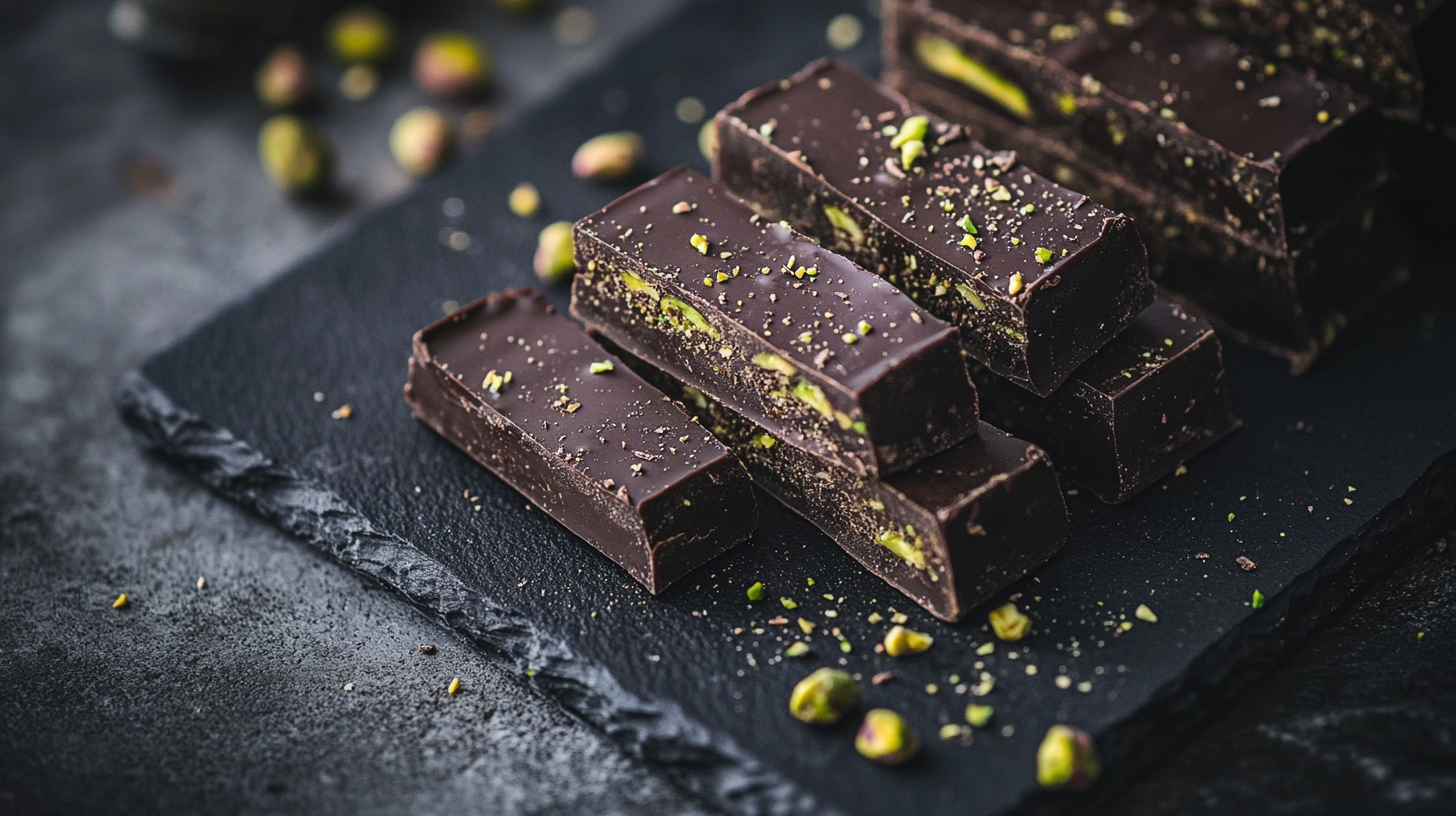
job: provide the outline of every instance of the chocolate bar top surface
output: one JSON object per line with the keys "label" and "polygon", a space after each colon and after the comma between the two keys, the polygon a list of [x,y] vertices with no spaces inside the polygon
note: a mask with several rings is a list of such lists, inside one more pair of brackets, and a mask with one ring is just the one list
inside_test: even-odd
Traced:
{"label": "chocolate bar top surface", "polygon": [[1206,31],[1180,14],[1148,4],[1129,4],[1116,0],[1096,0],[1090,3],[1053,0],[930,0],[934,7],[971,22],[1101,84],[1104,90],[1147,107],[1152,113],[1185,122],[1192,131],[1245,158],[1275,165],[1338,128],[1343,121],[1367,108],[1371,101],[1340,83],[1321,80],[1304,71],[1268,61],[1219,34]]}
{"label": "chocolate bar top surface", "polygon": [[[591,340],[581,328],[562,316],[537,292],[518,290],[484,298],[421,331],[415,339],[416,356],[437,363],[472,394],[518,426],[535,441],[599,482],[612,479],[615,487],[627,486],[629,499],[635,507],[702,467],[733,454],[655,389]],[[483,382],[491,371],[512,379],[495,394]],[[591,374],[592,363],[612,362],[612,370]]]}
{"label": "chocolate bar top surface", "polygon": [[929,512],[941,517],[953,515],[958,509],[997,485],[1016,469],[1044,457],[1044,453],[1034,445],[1011,436],[981,421],[978,436],[922,462],[909,470],[883,478],[883,482]]}
{"label": "chocolate bar top surface", "polygon": [[[631,192],[581,222],[585,229],[648,267],[720,305],[720,313],[764,339],[802,367],[816,369],[852,390],[868,384],[917,350],[941,342],[955,329],[919,308],[896,287],[777,222],[764,222],[745,204],[699,173],[681,166]],[[796,277],[785,269],[792,260],[793,268],[818,268],[818,274]],[[693,245],[694,235],[708,239],[706,255]],[[873,330],[859,337],[858,327],[863,320]],[[850,332],[859,338],[851,345],[841,338]],[[683,203],[693,209],[675,214]],[[729,277],[719,282],[719,272]]]}
{"label": "chocolate bar top surface", "polygon": [[[949,265],[973,271],[987,283],[1010,296],[1013,275],[1020,274],[1023,291],[1056,274],[1060,261],[1098,238],[1115,213],[1036,174],[1015,161],[1015,153],[995,152],[960,135],[957,128],[933,116],[924,143],[933,153],[916,165],[926,170],[900,178],[893,174],[886,160],[899,164],[901,154],[884,128],[900,126],[908,116],[919,114],[902,95],[835,61],[821,59],[784,82],[750,92],[725,111],[768,137],[780,150],[801,152],[814,172],[910,240]],[[968,214],[977,229],[975,250],[959,245],[966,232],[958,223]],[[988,182],[1006,187],[1011,199],[997,202],[986,188]],[[1036,249],[1050,250],[1052,257],[1045,265],[1037,260]]]}
{"label": "chocolate bar top surface", "polygon": [[1115,341],[1107,345],[1079,368],[1072,378],[1114,397],[1132,388],[1144,377],[1156,371],[1162,364],[1178,355],[1213,331],[1208,322],[1190,313],[1176,303],[1160,298],[1143,310]]}

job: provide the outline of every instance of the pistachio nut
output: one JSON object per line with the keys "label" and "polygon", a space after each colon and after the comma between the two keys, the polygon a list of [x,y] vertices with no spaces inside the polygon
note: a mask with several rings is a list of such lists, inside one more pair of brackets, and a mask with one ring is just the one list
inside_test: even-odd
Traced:
{"label": "pistachio nut", "polygon": [[1101,773],[1100,761],[1091,737],[1086,732],[1064,725],[1057,724],[1049,729],[1037,751],[1037,781],[1044,788],[1054,790],[1066,789],[1081,790],[1091,785]]}
{"label": "pistachio nut", "polygon": [[926,634],[909,630],[899,624],[891,628],[886,634],[883,641],[885,653],[892,657],[896,657],[924,652],[933,644],[933,638]]}
{"label": "pistachio nut", "polygon": [[802,680],[795,686],[790,699],[790,711],[794,717],[804,722],[814,724],[833,724],[860,704],[860,691],[856,681],[845,671],[821,667]]}
{"label": "pistachio nut", "polygon": [[416,52],[414,62],[414,76],[417,83],[426,92],[443,97],[462,97],[477,93],[488,83],[492,72],[492,63],[488,50],[473,36],[465,32],[446,31],[429,34],[421,43]]}
{"label": "pistachio nut", "polygon": [[645,146],[641,137],[634,132],[625,131],[599,135],[583,143],[577,150],[572,161],[572,171],[579,178],[594,181],[610,181],[621,180],[634,172],[644,157]]}
{"label": "pistachio nut", "polygon": [[534,258],[534,269],[539,279],[548,284],[557,284],[567,282],[575,272],[573,231],[573,223],[559,220],[542,229],[538,237],[538,245]]}
{"label": "pistachio nut", "polygon": [[318,190],[328,183],[332,169],[332,156],[328,143],[318,132],[300,118],[286,113],[272,116],[263,126],[259,136],[259,156],[265,171],[276,186],[290,193],[301,194]]}
{"label": "pistachio nut", "polygon": [[260,101],[269,108],[283,110],[300,107],[311,99],[315,90],[315,78],[301,50],[293,44],[282,44],[273,50],[258,69],[255,79],[255,88]]}
{"label": "pistachio nut", "polygon": [[397,163],[407,172],[416,176],[425,176],[440,167],[448,157],[453,146],[453,137],[451,125],[439,111],[428,107],[418,107],[404,114],[395,122],[390,135],[390,149]]}
{"label": "pistachio nut", "polygon": [[1004,641],[1019,641],[1029,633],[1031,626],[1030,618],[1020,611],[1014,603],[1008,603],[992,611],[988,615],[990,624],[996,637]]}
{"label": "pistachio nut", "polygon": [[888,709],[874,709],[867,712],[854,740],[856,749],[862,756],[881,763],[895,765],[908,761],[918,751],[918,740],[900,715]]}
{"label": "pistachio nut", "polygon": [[538,189],[532,184],[528,182],[522,182],[513,189],[508,198],[508,207],[513,214],[521,218],[533,218],[540,212],[541,199]]}
{"label": "pistachio nut", "polygon": [[379,63],[393,55],[396,44],[396,34],[393,22],[382,12],[372,7],[360,6],[343,11],[333,19],[328,31],[328,41],[333,54],[339,61],[347,64],[362,63]]}

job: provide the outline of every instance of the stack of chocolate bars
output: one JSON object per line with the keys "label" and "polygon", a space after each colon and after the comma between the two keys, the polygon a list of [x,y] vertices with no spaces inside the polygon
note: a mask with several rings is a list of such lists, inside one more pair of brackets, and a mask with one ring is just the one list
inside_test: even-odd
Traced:
{"label": "stack of chocolate bars", "polygon": [[752,534],[757,514],[749,479],[819,527],[858,561],[939,618],[952,622],[1056,553],[1069,523],[1056,469],[1111,503],[1126,500],[1237,426],[1228,404],[1219,342],[1207,324],[1154,295],[1142,244],[1128,218],[1037,175],[1010,153],[993,152],[870,78],[832,62],[819,62],[794,77],[751,92],[719,114],[715,181],[679,167],[576,223],[572,312],[586,330],[560,317],[537,294],[524,290],[484,298],[418,333],[405,396],[419,417],[655,591]]}
{"label": "stack of chocolate bars", "polygon": [[1203,0],[1156,4],[1109,0],[1074,3],[1050,0],[890,0],[886,10],[886,81],[913,100],[969,128],[971,133],[1134,218],[1148,247],[1151,272],[1160,285],[1210,312],[1240,338],[1288,359],[1295,371],[1306,369],[1343,328],[1408,277],[1411,241],[1389,198],[1383,114],[1413,118],[1421,111],[1423,66],[1439,88],[1450,48],[1433,33],[1452,30],[1452,14],[1441,0],[1392,6],[1359,0],[1339,4]]}

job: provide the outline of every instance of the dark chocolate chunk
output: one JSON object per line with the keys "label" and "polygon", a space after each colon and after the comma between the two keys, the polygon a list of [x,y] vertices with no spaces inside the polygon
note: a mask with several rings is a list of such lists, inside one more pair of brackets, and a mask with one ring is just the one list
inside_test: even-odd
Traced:
{"label": "dark chocolate chunk", "polygon": [[989,421],[1046,449],[1063,477],[1086,487],[1108,504],[1129,499],[1238,427],[1239,422],[1231,412],[1220,343],[1211,326],[1173,303],[1160,299],[1147,309],[1127,329],[1082,366],[1050,397],[1039,397],[987,372],[976,379],[985,397]]}
{"label": "dark chocolate chunk", "polygon": [[827,463],[786,442],[690,386],[620,350],[622,358],[669,394],[680,394],[685,407],[740,455],[752,473],[755,483],[825,532],[856,560],[938,618],[953,622],[1056,554],[1068,528],[1068,517],[1055,471],[1043,450],[981,422],[978,435],[905,471],[878,479],[863,477]]}
{"label": "dark chocolate chunk", "polygon": [[[1015,148],[1022,159],[1061,182],[1084,192],[1133,217],[1148,249],[1150,273],[1164,292],[1194,303],[1217,323],[1224,335],[1288,360],[1294,373],[1304,372],[1354,322],[1410,277],[1415,241],[1404,214],[1395,206],[1387,186],[1353,202],[1331,225],[1307,236],[1308,244],[1290,254],[1266,253],[1234,238],[1223,224],[1190,217],[1177,200],[1137,187],[1118,173],[1105,172],[1068,149],[1066,145],[1041,138],[1033,128],[1015,125],[968,99],[958,99],[945,111],[981,139]],[[927,104],[935,101],[911,88]]]}
{"label": "dark chocolate chunk", "polygon": [[1061,142],[1087,164],[1125,176],[1137,186],[1179,199],[1189,218],[1222,222],[1233,236],[1268,254],[1291,254],[1306,243],[1305,235],[1325,228],[1355,200],[1389,176],[1381,146],[1379,115],[1368,99],[1344,86],[1262,58],[1170,11],[1149,4],[1104,0],[1088,3],[1063,0],[895,0],[888,6],[889,54],[887,81],[920,103],[942,111],[954,105],[935,102],[941,95],[970,99],[1048,141]]}
{"label": "dark chocolate chunk", "polygon": [[997,372],[1041,394],[1049,393],[1153,300],[1143,248],[1128,219],[1038,176],[1007,153],[995,153],[965,139],[948,123],[919,114],[897,93],[838,63],[820,60],[788,80],[751,91],[719,114],[715,177],[770,218],[783,218],[892,282],[933,313],[960,327],[968,354]]}
{"label": "dark chocolate chunk", "polygon": [[619,565],[655,594],[686,573],[751,536],[757,522],[757,507],[748,474],[733,454],[658,391],[605,352],[533,290],[521,289],[480,299],[415,334],[405,398],[420,419]]}
{"label": "dark chocolate chunk", "polygon": [[645,358],[816,455],[862,475],[901,470],[976,433],[977,403],[954,328],[930,316],[890,284],[776,222],[765,222],[716,184],[686,168],[679,168],[633,191],[577,224],[575,244],[579,273],[573,285],[572,312],[639,357]]}

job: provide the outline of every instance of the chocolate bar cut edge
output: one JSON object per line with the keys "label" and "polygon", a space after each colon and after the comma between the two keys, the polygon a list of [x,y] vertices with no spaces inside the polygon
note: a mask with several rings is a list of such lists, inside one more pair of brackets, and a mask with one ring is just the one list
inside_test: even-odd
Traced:
{"label": "chocolate bar cut edge", "polygon": [[486,296],[416,333],[404,394],[415,416],[620,566],[654,594],[713,557],[750,538],[757,524],[757,506],[748,475],[737,458],[653,387],[604,352],[533,290],[521,289]]}

